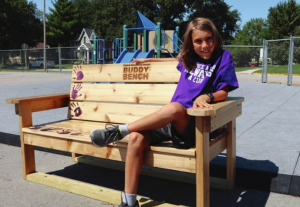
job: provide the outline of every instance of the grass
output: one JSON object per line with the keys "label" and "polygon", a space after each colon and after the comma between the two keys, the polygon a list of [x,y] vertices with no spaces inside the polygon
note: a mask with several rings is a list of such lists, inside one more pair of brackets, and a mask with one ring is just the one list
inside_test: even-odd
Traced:
{"label": "grass", "polygon": [[[267,73],[270,74],[274,74],[287,75],[288,71],[288,65],[280,65],[270,66],[270,64],[267,68]],[[295,64],[294,66],[293,64],[293,69],[292,74],[295,75],[300,75],[300,64]],[[260,73],[261,75],[261,71],[258,71],[254,73]]]}
{"label": "grass", "polygon": [[252,69],[260,68],[260,66],[256,67],[235,67],[235,71],[238,72],[249,70],[254,70]]}

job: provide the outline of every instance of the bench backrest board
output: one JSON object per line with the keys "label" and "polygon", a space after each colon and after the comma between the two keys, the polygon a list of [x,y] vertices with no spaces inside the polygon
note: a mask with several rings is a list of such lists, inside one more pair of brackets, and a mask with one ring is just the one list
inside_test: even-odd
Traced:
{"label": "bench backrest board", "polygon": [[72,119],[110,122],[115,123],[128,123],[156,111],[165,104],[169,103],[176,88],[180,75],[176,68],[177,61],[169,62],[157,62],[149,64],[115,64],[93,65],[81,65],[73,67],[72,82],[70,92],[70,103],[68,117]]}

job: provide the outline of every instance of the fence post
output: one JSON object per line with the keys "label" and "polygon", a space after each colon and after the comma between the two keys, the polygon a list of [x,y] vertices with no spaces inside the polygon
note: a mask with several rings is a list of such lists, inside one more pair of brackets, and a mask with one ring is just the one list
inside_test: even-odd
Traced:
{"label": "fence post", "polygon": [[62,47],[58,46],[58,53],[59,67],[61,73],[62,71],[61,58],[61,48]]}
{"label": "fence post", "polygon": [[21,68],[23,71],[22,58],[22,50],[20,50],[20,62]]}
{"label": "fence post", "polygon": [[263,40],[263,58],[262,67],[263,65],[262,70],[262,83],[266,83],[267,81],[267,68],[268,62],[267,64],[268,58],[268,42],[267,40]]}
{"label": "fence post", "polygon": [[292,85],[292,78],[293,64],[293,60],[294,44],[294,38],[291,34],[290,38],[290,42],[289,55],[288,72],[287,79],[287,84],[288,86]]}

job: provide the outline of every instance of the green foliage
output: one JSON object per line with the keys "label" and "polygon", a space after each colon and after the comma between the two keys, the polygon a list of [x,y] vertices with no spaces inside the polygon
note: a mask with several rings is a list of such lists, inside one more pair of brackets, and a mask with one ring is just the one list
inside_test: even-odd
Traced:
{"label": "green foliage", "polygon": [[5,49],[19,49],[23,43],[27,43],[30,46],[34,46],[41,40],[42,34],[42,25],[38,18],[36,18],[35,13],[36,5],[31,2],[27,3],[27,0],[20,0],[16,1],[6,0],[1,0],[0,3],[0,49],[4,50]]}
{"label": "green foliage", "polygon": [[[261,46],[263,45],[263,41],[264,39],[268,39],[269,36],[268,31],[268,25],[266,21],[261,18],[255,18],[257,19],[252,19],[245,24],[242,29],[237,33],[236,38],[233,42],[233,44],[238,45],[254,45]],[[259,63],[259,59],[260,53],[259,48],[238,48],[233,50],[231,53],[233,57],[233,58],[236,62],[236,65],[242,65],[240,66],[246,65],[251,62],[252,62],[253,58],[257,64]]]}
{"label": "green foliage", "polygon": [[70,41],[75,40],[77,32],[76,27],[77,22],[75,21],[79,18],[77,18],[77,12],[79,8],[75,8],[72,0],[57,0],[53,2],[53,4],[54,8],[50,8],[50,14],[47,15],[47,41],[50,46],[70,46]]}
{"label": "green foliage", "polygon": [[203,0],[199,1],[191,0],[187,0],[187,5],[186,5],[189,9],[188,14],[189,12],[188,21],[189,21],[197,17],[204,17],[208,18],[213,21],[220,33],[223,39],[225,45],[231,43],[234,38],[234,34],[237,30],[238,28],[237,22],[240,21],[240,15],[238,11],[236,10],[231,10],[231,7],[222,0]]}
{"label": "green foliage", "polygon": [[236,38],[234,42],[234,44],[241,45],[262,45],[264,39],[268,39],[269,37],[268,26],[267,21],[261,18],[254,18],[256,19],[252,19],[245,24],[242,29],[237,33]]}
{"label": "green foliage", "polygon": [[200,0],[196,1],[192,0],[151,0],[153,1],[145,0],[92,0],[90,3],[94,5],[93,14],[91,18],[92,25],[99,37],[106,40],[112,40],[118,37],[122,37],[122,33],[123,25],[127,25],[129,29],[135,27],[137,11],[139,11],[156,24],[157,22],[161,22],[161,26],[166,30],[174,30],[176,26],[180,26],[181,36],[185,29],[187,22],[198,16],[210,18],[215,23],[221,34],[225,42],[229,42],[233,39],[233,35],[238,28],[237,23],[240,19],[239,14],[236,10],[231,11],[229,6],[222,0],[209,1],[207,0]]}
{"label": "green foliage", "polygon": [[290,42],[288,41],[282,41],[278,42],[269,42],[268,47],[268,58],[271,58],[272,60],[272,64],[275,65],[284,65],[288,64],[289,56],[289,46]]}
{"label": "green foliage", "polygon": [[268,19],[269,27],[270,38],[273,39],[279,39],[283,38],[288,37],[291,35],[300,35],[300,27],[299,29],[300,21],[300,7],[296,2],[295,0],[290,0],[286,2],[281,2],[276,6],[269,9]]}

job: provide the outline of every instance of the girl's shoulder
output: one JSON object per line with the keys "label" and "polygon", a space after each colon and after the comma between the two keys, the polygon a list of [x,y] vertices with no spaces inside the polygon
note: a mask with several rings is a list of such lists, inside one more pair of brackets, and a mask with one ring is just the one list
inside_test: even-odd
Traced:
{"label": "girl's shoulder", "polygon": [[231,53],[227,50],[222,48],[221,55],[220,56],[222,57],[222,61],[227,61],[225,60],[230,61],[232,58]]}

